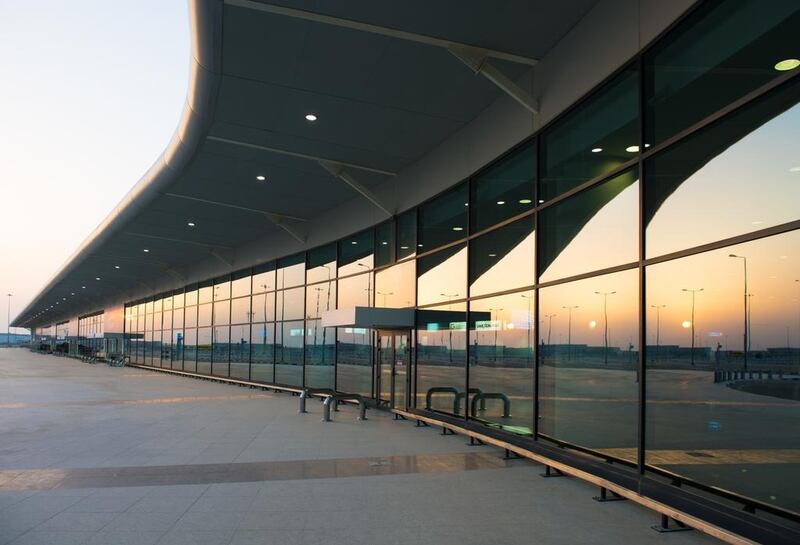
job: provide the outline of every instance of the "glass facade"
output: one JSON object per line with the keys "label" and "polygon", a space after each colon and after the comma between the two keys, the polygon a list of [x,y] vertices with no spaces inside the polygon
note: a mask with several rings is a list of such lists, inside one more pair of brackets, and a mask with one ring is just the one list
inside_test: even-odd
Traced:
{"label": "glass facade", "polygon": [[[778,1],[768,10],[753,0],[707,2],[563,115],[467,180],[453,180],[453,188],[390,220],[327,245],[170,293],[126,305],[126,349],[135,363],[294,387],[327,387],[384,400],[386,354],[409,356],[406,384],[394,385],[393,406],[443,413],[507,432],[582,450],[657,475],[751,499],[764,510],[800,512],[800,492],[790,484],[800,479],[800,397],[795,383],[800,371],[800,80],[785,62],[800,31],[798,2]],[[328,311],[358,306],[415,308],[415,325],[393,341],[387,332],[355,327],[322,328],[320,318]]]}

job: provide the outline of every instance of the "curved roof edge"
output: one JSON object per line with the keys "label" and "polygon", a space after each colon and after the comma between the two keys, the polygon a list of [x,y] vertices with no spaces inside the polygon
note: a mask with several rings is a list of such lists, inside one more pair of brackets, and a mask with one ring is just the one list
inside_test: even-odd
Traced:
{"label": "curved roof edge", "polygon": [[152,202],[166,186],[173,182],[180,173],[189,163],[201,144],[212,121],[221,71],[222,0],[188,0],[191,44],[189,83],[184,106],[179,123],[170,141],[162,153],[134,186],[79,246],[47,283],[11,323],[11,327],[27,327],[33,317],[27,315],[40,301],[52,286],[66,277],[87,257],[127,224],[143,208]]}

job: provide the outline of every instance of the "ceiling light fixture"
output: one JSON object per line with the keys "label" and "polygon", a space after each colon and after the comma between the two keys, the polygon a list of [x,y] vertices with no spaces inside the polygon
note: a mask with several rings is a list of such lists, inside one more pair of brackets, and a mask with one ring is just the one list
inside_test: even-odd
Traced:
{"label": "ceiling light fixture", "polygon": [[82,289],[86,289],[86,286],[81,286]]}
{"label": "ceiling light fixture", "polygon": [[406,246],[401,246],[400,249],[405,250],[406,250],[410,247]]}
{"label": "ceiling light fixture", "polygon": [[545,201],[543,199],[539,199],[538,202],[540,204],[544,203]]}
{"label": "ceiling light fixture", "polygon": [[96,277],[95,279],[96,281],[100,281],[101,279],[100,277]]}
{"label": "ceiling light fixture", "polygon": [[120,266],[119,265],[115,265],[114,268],[116,269],[120,269]]}
{"label": "ceiling light fixture", "polygon": [[787,71],[792,70],[800,66],[800,59],[791,58],[789,59],[785,59],[778,62],[774,65],[775,70],[780,71]]}
{"label": "ceiling light fixture", "polygon": [[496,254],[495,253],[491,253],[487,255],[490,257],[496,257]]}
{"label": "ceiling light fixture", "polygon": [[463,231],[463,227],[459,227],[457,226],[452,228],[453,231]]}
{"label": "ceiling light fixture", "polygon": [[530,199],[522,199],[518,201],[520,202],[518,203],[523,204],[531,204],[532,202],[532,200]]}
{"label": "ceiling light fixture", "polygon": [[496,202],[497,205],[504,205],[505,203],[506,202],[501,200]]}
{"label": "ceiling light fixture", "polygon": [[603,149],[599,147],[595,147],[597,148],[592,148],[591,151],[593,153],[598,153],[603,151]]}
{"label": "ceiling light fixture", "polygon": [[146,248],[142,250],[146,253],[149,253],[150,250]]}
{"label": "ceiling light fixture", "polygon": [[308,113],[305,115],[305,119],[310,122],[314,122],[319,118],[313,113]]}
{"label": "ceiling light fixture", "polygon": [[352,246],[353,245],[357,245],[357,241],[351,241]]}
{"label": "ceiling light fixture", "polygon": [[195,227],[196,224],[193,222],[189,222],[186,224],[190,227]]}
{"label": "ceiling light fixture", "polygon": [[265,181],[266,179],[267,178],[263,175],[257,175],[256,178],[259,181]]}
{"label": "ceiling light fixture", "polygon": [[625,150],[626,152],[633,153],[639,152],[639,146],[637,145],[631,145],[633,146],[628,146]]}

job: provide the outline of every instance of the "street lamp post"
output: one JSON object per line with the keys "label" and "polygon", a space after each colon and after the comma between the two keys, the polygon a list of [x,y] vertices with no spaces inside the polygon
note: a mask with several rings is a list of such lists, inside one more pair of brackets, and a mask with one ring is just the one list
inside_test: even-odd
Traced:
{"label": "street lamp post", "polygon": [[387,301],[386,300],[387,296],[392,295],[394,295],[394,292],[384,292],[376,291],[377,296],[378,295],[382,295],[383,297],[383,307],[386,308]]}
{"label": "street lamp post", "polygon": [[579,308],[578,304],[573,306],[562,306],[562,309],[568,309],[568,361],[571,361],[571,318],[573,310]]}
{"label": "street lamp post", "polygon": [[695,364],[695,298],[696,293],[704,291],[704,288],[699,288],[693,289],[687,288],[683,288],[682,291],[686,292],[691,293],[692,297],[691,318],[691,350],[690,357],[691,365],[694,366]]}
{"label": "street lamp post", "polygon": [[650,305],[651,307],[656,309],[657,317],[656,351],[656,361],[660,361],[660,312],[661,308],[664,308],[668,305],[662,304],[664,305]]}
{"label": "street lamp post", "polygon": [[[496,364],[497,356],[497,345],[498,331],[499,327],[498,320],[494,319],[492,320],[496,323],[493,324],[494,334],[494,341],[493,360]],[[489,308],[491,318],[493,312],[499,312],[505,310],[502,308]],[[494,314],[495,318],[498,314]]]}
{"label": "street lamp post", "polygon": [[531,333],[532,325],[531,306],[531,302],[533,298],[533,295],[520,294],[522,298],[526,299],[527,303],[527,314],[526,318],[527,322],[527,350],[526,357],[528,364],[530,364],[531,358]]}
{"label": "street lamp post", "polygon": [[11,346],[10,327],[10,314],[11,304],[13,293],[7,293],[8,300],[7,311],[7,343],[9,347]]}
{"label": "street lamp post", "polygon": [[744,371],[747,371],[748,367],[747,361],[748,359],[748,301],[747,274],[747,257],[734,254],[729,254],[729,257],[743,260],[744,275],[743,303],[744,307],[743,311],[744,323],[743,343],[744,351],[744,364],[743,362]]}
{"label": "street lamp post", "polygon": [[[452,356],[453,349],[452,348],[452,328],[448,327],[449,336],[449,350],[448,348],[449,359],[450,364],[453,361]],[[446,293],[440,293],[440,296],[444,297],[450,300],[459,296],[459,293],[448,294]],[[448,304],[448,310],[452,310],[452,304]]]}
{"label": "street lamp post", "polygon": [[595,291],[595,294],[602,295],[603,297],[604,330],[604,365],[608,365],[608,326],[607,303],[607,299],[608,295],[612,295],[616,293],[616,291],[603,292]]}
{"label": "street lamp post", "polygon": [[798,320],[798,365],[800,365],[800,279],[795,279],[794,281],[798,287]]}
{"label": "street lamp post", "polygon": [[752,347],[752,298],[756,294],[749,293],[747,294],[748,300],[747,308],[748,340],[748,351],[751,351]]}

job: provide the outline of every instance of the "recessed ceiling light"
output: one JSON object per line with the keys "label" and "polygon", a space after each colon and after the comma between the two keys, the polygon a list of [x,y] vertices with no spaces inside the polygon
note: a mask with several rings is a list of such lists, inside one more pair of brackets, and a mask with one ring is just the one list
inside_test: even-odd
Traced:
{"label": "recessed ceiling light", "polygon": [[631,145],[633,146],[628,146],[625,150],[625,151],[630,153],[634,153],[639,151],[639,146],[637,145]]}
{"label": "recessed ceiling light", "polygon": [[319,118],[313,113],[309,113],[305,115],[305,119],[310,122],[313,122],[317,120]]}
{"label": "recessed ceiling light", "polygon": [[490,257],[496,257],[496,254],[495,253],[491,253],[487,255]]}
{"label": "recessed ceiling light", "polygon": [[193,222],[189,222],[186,224],[190,227],[194,227],[196,224]]}
{"label": "recessed ceiling light", "polygon": [[530,199],[522,199],[518,201],[520,202],[518,203],[523,204],[529,204],[533,201]]}
{"label": "recessed ceiling light", "polygon": [[423,247],[423,244],[417,244],[418,247]]}
{"label": "recessed ceiling light", "polygon": [[142,250],[146,253],[149,253],[150,250],[146,248]]}
{"label": "recessed ceiling light", "polygon": [[401,246],[400,248],[403,250],[407,250],[408,248],[408,246]]}
{"label": "recessed ceiling light", "polygon": [[384,245],[388,245],[388,242],[384,241],[382,241],[381,244]]}
{"label": "recessed ceiling light", "polygon": [[262,175],[257,175],[256,178],[259,181],[265,181],[266,179],[266,177]]}
{"label": "recessed ceiling light", "polygon": [[66,301],[66,297],[63,297],[62,300]]}
{"label": "recessed ceiling light", "polygon": [[592,148],[591,151],[593,153],[598,153],[603,151],[603,149],[599,147],[595,147],[597,148]]}
{"label": "recessed ceiling light", "polygon": [[352,246],[353,245],[357,245],[357,241],[351,241]]}
{"label": "recessed ceiling light", "polygon": [[498,203],[496,204],[500,205],[504,205],[505,203],[506,202],[501,200],[496,202]]}
{"label": "recessed ceiling light", "polygon": [[789,59],[785,59],[780,61],[774,65],[775,70],[780,71],[787,71],[792,70],[800,66],[800,59],[791,58]]}
{"label": "recessed ceiling light", "polygon": [[96,277],[95,280],[98,281],[102,279],[100,277]]}
{"label": "recessed ceiling light", "polygon": [[544,203],[545,201],[543,199],[539,199],[538,202],[540,204]]}
{"label": "recessed ceiling light", "polygon": [[82,289],[86,289],[86,286],[81,286]]}
{"label": "recessed ceiling light", "polygon": [[115,265],[114,268],[116,269],[120,269],[120,266],[119,265]]}
{"label": "recessed ceiling light", "polygon": [[469,206],[469,205],[468,201],[467,203],[464,203],[465,208],[466,207]]}
{"label": "recessed ceiling light", "polygon": [[75,293],[73,292],[70,294],[73,296],[75,296]]}

